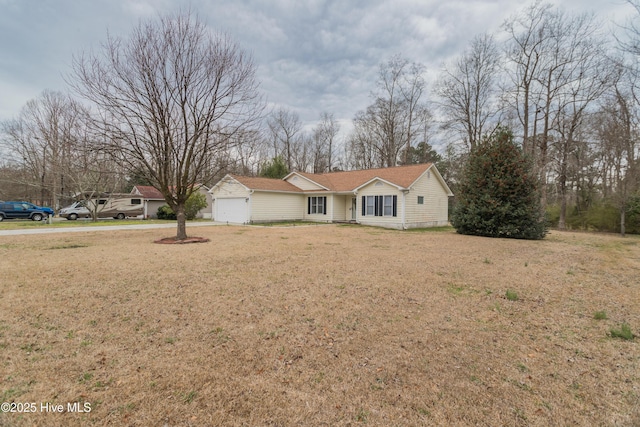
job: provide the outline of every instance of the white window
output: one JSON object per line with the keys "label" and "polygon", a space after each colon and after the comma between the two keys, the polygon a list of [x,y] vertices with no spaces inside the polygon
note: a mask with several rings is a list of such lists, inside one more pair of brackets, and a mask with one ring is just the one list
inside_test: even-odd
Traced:
{"label": "white window", "polygon": [[386,195],[384,196],[362,196],[362,216],[397,216],[397,196],[393,195]]}
{"label": "white window", "polygon": [[326,196],[318,197],[314,196],[308,198],[308,214],[326,214]]}
{"label": "white window", "polygon": [[393,214],[393,196],[392,196],[386,195],[388,196],[384,196],[383,215],[386,216],[392,216]]}
{"label": "white window", "polygon": [[375,211],[375,202],[376,196],[367,196],[366,199],[366,215],[374,216],[376,212]]}

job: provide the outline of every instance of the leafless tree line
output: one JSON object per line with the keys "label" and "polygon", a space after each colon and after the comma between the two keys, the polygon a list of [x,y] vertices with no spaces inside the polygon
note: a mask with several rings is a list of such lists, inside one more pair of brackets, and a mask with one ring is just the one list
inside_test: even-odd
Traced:
{"label": "leafless tree line", "polygon": [[5,149],[9,154],[3,165],[4,173],[0,176],[4,199],[29,199],[58,208],[73,199],[74,194],[80,194],[86,191],[111,192],[122,186],[126,171],[92,143],[95,139],[88,122],[90,118],[88,109],[68,95],[60,92],[44,91],[40,97],[27,103],[17,118],[3,123]]}
{"label": "leafless tree line", "polygon": [[[639,166],[638,139],[639,114],[640,2],[628,0],[639,13],[628,22],[620,23],[613,35],[594,14],[574,14],[538,1],[506,20],[497,33],[476,35],[456,60],[442,66],[431,88],[427,84],[425,65],[397,55],[382,63],[367,107],[353,116],[353,131],[345,136],[333,113],[323,112],[314,126],[306,126],[295,111],[282,107],[266,113],[258,95],[251,59],[224,35],[210,35],[201,24],[166,19],[159,25],[169,37],[158,37],[156,23],[136,28],[129,40],[108,39],[102,56],[85,54],[75,57],[71,85],[91,107],[66,94],[48,91],[26,104],[19,116],[2,126],[6,156],[0,170],[0,198],[26,197],[57,207],[75,194],[89,188],[101,191],[121,191],[137,179],[165,189],[167,198],[174,197],[179,187],[183,198],[196,181],[210,185],[227,172],[256,175],[267,161],[279,156],[290,170],[317,172],[391,166],[436,160],[452,187],[467,154],[500,125],[510,126],[535,165],[543,187],[542,204],[559,208],[559,227],[565,227],[568,209],[584,210],[598,201],[607,200],[619,208],[623,231],[626,206],[638,196]],[[132,49],[120,50],[126,41]]]}

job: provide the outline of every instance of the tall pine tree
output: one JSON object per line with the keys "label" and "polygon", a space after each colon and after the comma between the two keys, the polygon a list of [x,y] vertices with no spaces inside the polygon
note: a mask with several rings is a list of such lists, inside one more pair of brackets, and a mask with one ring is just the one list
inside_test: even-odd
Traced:
{"label": "tall pine tree", "polygon": [[546,222],[541,215],[537,178],[533,171],[531,162],[526,158],[521,148],[514,143],[511,131],[502,127],[492,136],[483,140],[470,154],[457,194],[457,204],[452,215],[452,223],[459,234],[526,239],[542,239],[547,231]]}
{"label": "tall pine tree", "polygon": [[285,177],[289,172],[286,164],[284,160],[281,156],[276,156],[269,162],[264,163],[259,174],[262,177],[281,179]]}

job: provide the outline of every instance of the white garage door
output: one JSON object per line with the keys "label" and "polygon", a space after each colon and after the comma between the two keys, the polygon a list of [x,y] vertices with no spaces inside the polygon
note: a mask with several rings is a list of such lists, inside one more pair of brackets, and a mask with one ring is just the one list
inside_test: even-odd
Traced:
{"label": "white garage door", "polygon": [[245,198],[230,198],[226,199],[215,199],[216,210],[215,221],[219,222],[240,223],[244,223],[248,222],[247,215],[247,206],[248,204]]}

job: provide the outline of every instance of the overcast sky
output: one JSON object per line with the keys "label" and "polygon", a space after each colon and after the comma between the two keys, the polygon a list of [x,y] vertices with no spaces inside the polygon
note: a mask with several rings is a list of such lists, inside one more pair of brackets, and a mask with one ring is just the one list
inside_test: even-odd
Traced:
{"label": "overcast sky", "polygon": [[[66,91],[63,76],[69,73],[72,55],[99,45],[106,37],[107,31],[114,35],[127,35],[140,19],[147,19],[188,6],[211,28],[227,32],[246,50],[253,54],[262,89],[271,105],[285,107],[298,113],[303,121],[311,127],[322,112],[330,112],[347,127],[356,112],[368,106],[380,63],[396,54],[426,65],[429,77],[433,78],[444,63],[458,56],[475,35],[485,32],[498,32],[503,21],[531,3],[509,0],[193,0],[0,0],[0,120],[15,118],[26,102],[39,96],[44,89]],[[568,12],[594,11],[606,22],[622,22],[633,14],[633,9],[623,0],[551,0],[552,4],[559,5]]]}

